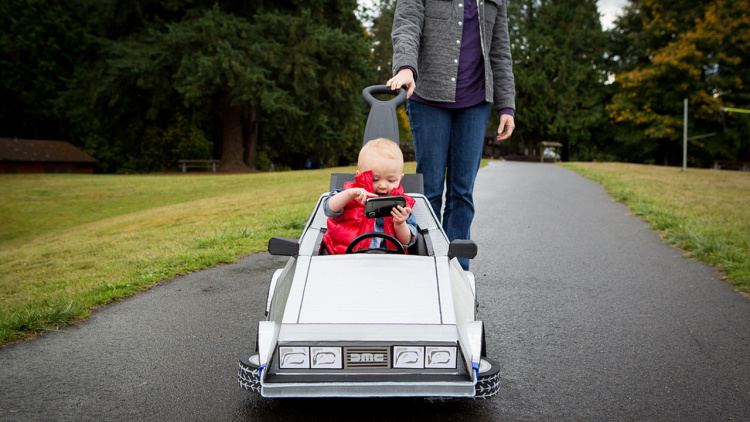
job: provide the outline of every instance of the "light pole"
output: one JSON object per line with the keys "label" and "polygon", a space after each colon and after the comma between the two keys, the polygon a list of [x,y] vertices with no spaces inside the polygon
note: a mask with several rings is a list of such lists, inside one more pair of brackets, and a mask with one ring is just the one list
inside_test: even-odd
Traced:
{"label": "light pole", "polygon": [[686,97],[684,100],[684,116],[683,139],[683,172],[686,172],[687,154],[688,128],[687,130],[688,124],[688,100]]}
{"label": "light pole", "polygon": [[[688,138],[688,100],[686,97],[684,100],[684,116],[683,139],[683,172],[686,172],[687,164],[687,144],[689,140],[695,140],[710,137],[718,134],[715,132],[707,134],[695,136]],[[724,108],[725,110],[728,108]]]}

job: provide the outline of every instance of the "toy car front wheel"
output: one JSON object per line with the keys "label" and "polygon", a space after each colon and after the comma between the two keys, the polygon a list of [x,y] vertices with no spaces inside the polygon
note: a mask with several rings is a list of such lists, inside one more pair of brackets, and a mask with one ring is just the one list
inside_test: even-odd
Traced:
{"label": "toy car front wheel", "polygon": [[475,389],[475,399],[485,399],[494,396],[499,392],[500,386],[500,366],[498,362],[491,358],[483,357],[480,362],[478,380]]}
{"label": "toy car front wheel", "polygon": [[240,387],[246,390],[257,392],[260,392],[261,387],[260,382],[259,359],[258,353],[251,355],[243,356],[240,360],[238,374],[238,383]]}

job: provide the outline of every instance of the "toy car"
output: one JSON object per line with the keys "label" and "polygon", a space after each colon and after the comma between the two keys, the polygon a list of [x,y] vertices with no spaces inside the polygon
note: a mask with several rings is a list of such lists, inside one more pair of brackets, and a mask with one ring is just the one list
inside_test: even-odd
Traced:
{"label": "toy car", "polygon": [[[402,181],[405,190],[416,202],[412,210],[418,225],[417,241],[406,251],[402,248],[394,254],[383,249],[367,249],[350,253],[353,245],[368,237],[385,237],[385,233],[368,233],[355,239],[345,255],[321,255],[321,242],[327,225],[322,203],[328,193],[322,194],[299,240],[274,238],[269,241],[269,254],[291,256],[286,266],[273,274],[269,288],[265,320],[258,323],[256,351],[241,357],[237,379],[242,388],[260,393],[264,397],[462,397],[485,398],[497,394],[500,385],[498,363],[485,356],[483,323],[476,320],[476,293],[473,273],[463,270],[456,257],[475,258],[476,246],[472,241],[460,240],[449,242],[421,188],[421,175],[406,175]],[[331,185],[332,191],[354,175],[333,174]],[[394,244],[402,246],[394,237]]]}

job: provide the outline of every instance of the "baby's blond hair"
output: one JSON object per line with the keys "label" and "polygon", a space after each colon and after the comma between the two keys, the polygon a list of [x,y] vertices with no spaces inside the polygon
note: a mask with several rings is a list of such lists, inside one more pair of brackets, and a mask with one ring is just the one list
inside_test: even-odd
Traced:
{"label": "baby's blond hair", "polygon": [[403,167],[403,155],[398,144],[390,139],[384,138],[377,138],[366,143],[359,152],[358,163],[361,164],[366,157],[371,154],[377,154],[382,157],[385,158],[398,160]]}

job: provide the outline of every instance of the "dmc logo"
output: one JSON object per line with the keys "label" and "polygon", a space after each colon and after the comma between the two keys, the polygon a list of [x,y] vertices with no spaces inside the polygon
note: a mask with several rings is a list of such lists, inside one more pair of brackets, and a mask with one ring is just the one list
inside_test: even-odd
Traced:
{"label": "dmc logo", "polygon": [[384,354],[380,353],[352,353],[350,357],[350,362],[384,362],[385,358]]}

